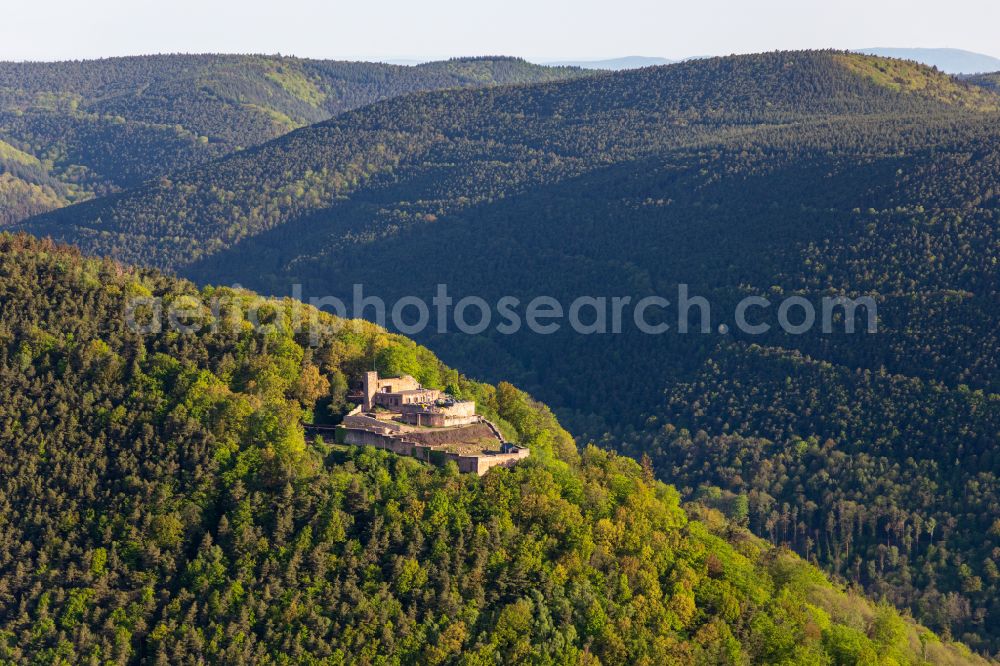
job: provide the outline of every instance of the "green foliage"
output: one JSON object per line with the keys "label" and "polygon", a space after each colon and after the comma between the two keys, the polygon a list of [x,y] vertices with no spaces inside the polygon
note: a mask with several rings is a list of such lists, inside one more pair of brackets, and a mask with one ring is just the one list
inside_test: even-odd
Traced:
{"label": "green foliage", "polygon": [[994,92],[1000,92],[1000,72],[994,72],[960,77],[969,83],[983,87]]}
{"label": "green foliage", "polygon": [[876,666],[879,662],[878,655],[872,642],[859,630],[843,625],[834,625],[825,630],[823,636],[824,645],[833,658],[833,663],[840,665]]}
{"label": "green foliage", "polygon": [[[373,104],[164,182],[31,219],[26,228],[81,243],[88,250],[171,267],[199,281],[238,282],[271,293],[288,293],[290,284],[309,284],[310,294],[350,297],[343,286],[359,282],[385,299],[433,294],[437,283],[447,283],[455,298],[550,295],[566,303],[584,294],[673,297],[680,282],[711,301],[714,324],[730,323],[734,307],[744,296],[872,297],[878,305],[878,334],[739,335],[644,335],[629,330],[619,335],[430,335],[420,339],[476,377],[511,380],[554,407],[579,439],[619,447],[692,494],[705,485],[724,491],[713,506],[839,575],[986,652],[999,649],[1000,533],[989,532],[1000,498],[1000,460],[994,446],[1000,428],[997,228],[1000,152],[995,95],[912,63],[830,52],[793,52],[719,58],[537,86],[437,92]],[[519,401],[500,390],[478,396],[502,428],[519,429],[538,451],[561,450],[546,428],[535,428]],[[388,360],[433,386],[449,386],[449,379],[401,349]]]}
{"label": "green foliage", "polygon": [[[920,648],[944,663],[975,662],[894,613],[836,589],[811,565],[769,546],[705,508],[682,509],[678,491],[655,480],[635,461],[591,446],[579,453],[548,411],[509,384],[493,388],[466,380],[408,341],[361,322],[329,329],[309,348],[284,326],[260,335],[241,325],[205,327],[193,335],[137,334],[124,326],[125,293],[136,280],[165,298],[197,293],[189,283],[103,261],[83,266],[85,260],[72,250],[22,236],[0,235],[0,438],[0,500],[7,508],[0,543],[0,659],[11,663],[63,661],[281,663],[321,662],[480,663],[514,662],[607,664],[825,662],[877,656],[879,663],[918,663]],[[438,375],[524,437],[553,445],[514,468],[491,470],[483,479],[370,448],[313,446],[302,439],[302,377],[317,372],[335,384],[334,370],[350,378],[369,366],[376,350],[395,349],[384,358],[417,358],[417,373],[433,362]],[[26,369],[15,365],[23,341],[35,343]],[[93,370],[112,356],[122,359],[115,376]],[[109,423],[97,416],[120,408],[122,416]],[[42,322],[52,341],[37,346]],[[292,304],[271,301],[276,312]],[[256,298],[241,291],[244,306]]]}
{"label": "green foliage", "polygon": [[274,56],[215,55],[160,55],[53,63],[0,63],[0,226],[95,195],[103,195],[267,141],[302,126],[375,101],[420,91],[554,80],[588,75],[584,70],[538,66],[512,58],[458,60],[407,67],[371,63],[312,60]]}
{"label": "green foliage", "polygon": [[998,111],[996,96],[987,92],[982,92],[938,71],[911,61],[877,57],[855,53],[839,54],[838,58],[849,70],[870,79],[879,85],[896,91],[919,95],[949,104],[954,104],[979,110]]}
{"label": "green foliage", "polygon": [[[879,305],[879,334],[715,336],[448,335],[421,339],[474,376],[513,381],[553,406],[579,438],[626,451],[700,501],[918,618],[932,628],[988,652],[999,649],[1000,533],[993,525],[1000,500],[1000,400],[997,237],[1000,143],[991,74],[973,78],[975,88],[913,63],[830,52],[796,52],[720,58],[544,85],[437,92],[374,103],[370,94],[342,107],[354,110],[261,146],[124,193],[31,219],[27,229],[79,242],[86,250],[174,268],[199,281],[237,282],[276,294],[304,282],[312,294],[348,296],[343,286],[358,282],[384,298],[432,294],[437,283],[450,285],[453,296],[552,295],[567,303],[581,294],[673,296],[679,282],[711,300],[715,324],[746,295],[872,296]],[[510,438],[527,444],[561,482],[584,494],[569,465],[576,447],[548,411],[511,386],[490,387],[462,380],[417,345],[363,332],[345,332],[313,361],[297,356],[283,333],[266,349],[244,340],[235,362],[215,374],[237,397],[212,403],[214,456],[232,466],[225,474],[279,483],[291,470],[310,467],[293,432],[275,449],[247,447],[245,416],[273,406],[334,422],[346,409],[347,378],[381,363],[471,399]],[[348,70],[305,61],[263,59],[284,118],[305,123],[317,90],[332,100],[319,69]],[[425,75],[481,79],[485,68],[517,79],[524,63],[492,59],[427,65]],[[113,379],[131,371],[126,354],[89,361],[87,379]],[[37,338],[25,334],[11,353],[12,365],[27,370],[46,358]],[[45,93],[30,100],[48,114],[71,107],[73,95]],[[128,423],[121,405],[97,405],[93,413],[103,428]],[[729,633],[711,624],[709,661],[728,658]],[[13,183],[41,182],[29,164],[8,160]],[[700,597],[680,586],[674,616],[685,617]],[[186,420],[164,387],[155,413]],[[4,139],[45,162],[44,141]],[[728,617],[730,598],[714,589],[702,593]],[[308,412],[324,381],[330,384],[330,405]],[[33,202],[39,191],[12,188],[16,200]],[[214,142],[240,142],[204,125]],[[178,113],[208,122],[178,100]],[[212,73],[210,90],[227,90]]]}
{"label": "green foliage", "polygon": [[416,357],[415,348],[393,345],[379,350],[376,355],[376,369],[382,376],[391,377],[410,375],[416,377],[420,372],[420,366]]}

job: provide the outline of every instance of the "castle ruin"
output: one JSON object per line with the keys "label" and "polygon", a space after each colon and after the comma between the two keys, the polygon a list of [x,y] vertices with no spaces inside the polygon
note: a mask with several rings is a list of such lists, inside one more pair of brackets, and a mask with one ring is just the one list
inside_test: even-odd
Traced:
{"label": "castle ruin", "polygon": [[423,387],[412,376],[382,378],[373,370],[362,377],[359,405],[346,415],[335,431],[336,440],[341,443],[374,446],[436,464],[454,461],[462,472],[484,474],[493,467],[512,465],[530,456],[530,450],[507,441],[495,425],[477,414],[475,402],[458,400],[442,391]]}

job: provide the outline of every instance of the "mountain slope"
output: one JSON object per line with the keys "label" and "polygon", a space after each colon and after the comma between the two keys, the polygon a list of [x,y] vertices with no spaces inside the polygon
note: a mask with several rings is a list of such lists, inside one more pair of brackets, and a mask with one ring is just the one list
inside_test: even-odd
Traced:
{"label": "mountain slope", "polygon": [[[494,387],[469,382],[412,343],[362,322],[321,328],[314,347],[291,327],[291,302],[256,303],[271,325],[261,332],[232,315],[258,300],[252,293],[194,288],[191,284],[89,258],[50,243],[4,234],[0,236],[0,374],[3,378],[0,502],[6,509],[0,547],[0,657],[13,662],[310,661],[473,663],[552,661],[593,664],[797,662],[982,664],[959,645],[949,645],[883,606],[840,591],[796,556],[765,545],[704,507],[680,508],[678,494],[633,461],[591,447],[579,453],[548,411],[509,385]],[[305,439],[298,421],[343,400],[346,376],[376,361],[385,372],[409,370],[431,385],[449,384],[532,448],[532,458],[512,469],[495,469],[482,479],[371,449],[343,448]],[[160,297],[184,309],[184,325],[202,324],[196,333],[138,333],[125,325],[132,297]],[[214,320],[206,304],[213,297],[226,298],[225,316]],[[306,320],[333,325],[334,320],[309,310]]]}
{"label": "mountain slope", "polygon": [[[397,168],[429,170],[437,180],[463,176],[431,167],[445,148],[451,158],[486,166],[487,173],[474,175],[485,184],[459,182],[455,187],[473,190],[455,195],[470,204],[574,176],[618,162],[631,161],[698,143],[725,139],[738,128],[769,126],[840,115],[922,114],[959,109],[982,111],[1000,108],[1000,97],[915,65],[850,54],[803,52],[704,60],[652,69],[587,78],[546,86],[441,93],[431,96],[414,96],[378,104],[293,133],[277,141],[127,193],[33,219],[23,228],[69,241],[93,252],[114,252],[121,258],[175,270],[250,236],[336,205],[353,192],[379,186],[379,177],[399,180]],[[451,205],[450,183],[435,198]],[[902,75],[913,84],[903,87],[896,82]]]}
{"label": "mountain slope", "polygon": [[965,81],[988,89],[994,92],[1000,92],[1000,72],[993,72],[984,74],[963,77]]}
{"label": "mountain slope", "polygon": [[423,90],[546,81],[584,75],[579,69],[541,67],[510,57],[459,59],[410,67],[265,56],[209,55],[163,55],[52,63],[0,63],[0,139],[30,158],[34,168],[27,170],[8,154],[14,148],[0,149],[0,172],[19,182],[0,189],[13,201],[4,207],[5,223],[53,207],[51,198],[38,195],[28,186],[52,188],[61,204],[130,186],[276,137],[293,129],[381,99]]}
{"label": "mountain slope", "polygon": [[[647,335],[628,327],[620,334],[575,335],[567,326],[555,334],[422,335],[421,341],[477,377],[510,377],[552,406],[576,435],[650,456],[655,468],[691,495],[705,485],[746,499],[745,521],[757,531],[910,610],[926,622],[987,652],[999,650],[1000,532],[990,522],[1000,506],[1000,461],[993,451],[1000,431],[998,248],[1000,141],[994,95],[913,63],[826,52],[769,54],[709,60],[538,86],[423,94],[376,104],[155,185],[32,219],[25,228],[82,243],[87,249],[170,267],[198,280],[234,282],[285,295],[298,282],[308,296],[351,296],[352,283],[389,300],[417,294],[429,302],[438,283],[448,284],[453,299],[554,296],[565,306],[578,296],[664,296],[676,303],[680,283],[711,302],[711,333]],[[787,295],[873,297],[878,307],[878,332],[788,335],[778,328],[773,309]],[[773,301],[767,335],[741,334],[733,324],[736,303],[750,295]],[[685,448],[691,439],[712,447],[701,458]]]}

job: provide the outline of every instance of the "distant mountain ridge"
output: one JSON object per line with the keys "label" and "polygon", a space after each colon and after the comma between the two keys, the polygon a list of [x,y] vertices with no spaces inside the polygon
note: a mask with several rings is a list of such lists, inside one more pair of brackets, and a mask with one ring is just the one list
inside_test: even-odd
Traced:
{"label": "distant mountain ridge", "polygon": [[626,56],[617,58],[593,60],[568,60],[544,61],[540,64],[551,66],[564,66],[579,67],[584,69],[603,70],[610,70],[614,71],[671,64],[679,61],[658,57],[636,56]]}
{"label": "distant mountain ridge", "polygon": [[[503,131],[529,134],[516,149],[524,151],[559,149],[567,159],[558,170],[603,164],[655,152],[682,139],[686,125],[695,136],[712,129],[781,123],[819,116],[927,113],[956,108],[1000,109],[1000,96],[978,87],[963,84],[928,68],[876,57],[830,52],[792,52],[698,60],[662,67],[577,78],[554,85],[441,92],[386,101],[299,130],[270,143],[132,190],[30,219],[23,228],[81,245],[85,250],[115,253],[121,258],[175,270],[199,262],[220,249],[301,216],[328,208],[333,198],[367,186],[363,181],[395,170],[400,161],[422,160],[424,150],[438,140],[440,130],[461,121],[439,116],[442,108],[472,109],[476,114],[469,139],[498,141],[496,123],[510,123]],[[564,116],[586,117],[593,135],[612,117],[630,118],[633,112],[643,112],[649,136],[643,140],[632,136],[632,126],[603,143],[582,141],[578,130],[562,122]],[[290,188],[302,190],[302,195],[265,215],[270,188]],[[208,183],[222,177],[234,197],[213,204],[215,186]],[[157,230],[145,229],[139,246],[133,229],[139,220],[155,221]],[[199,215],[176,215],[187,206],[197,206]],[[518,187],[518,178],[502,184],[504,188]]]}
{"label": "distant mountain ridge", "polygon": [[1000,71],[992,73],[966,76],[961,77],[964,81],[987,89],[1000,94]]}
{"label": "distant mountain ridge", "polygon": [[539,82],[589,74],[580,69],[541,67],[513,57],[462,58],[407,67],[373,63],[314,60],[280,56],[207,54],[142,56],[66,62],[0,62],[0,216],[0,226],[39,212],[96,195],[105,194],[272,139],[293,129],[329,118],[341,112],[396,95],[438,89]]}
{"label": "distant mountain ridge", "polygon": [[[854,50],[854,52],[882,57],[910,60],[935,67],[948,74],[980,74],[1000,71],[1000,58],[967,50],[951,48],[906,48],[875,47]],[[574,59],[540,60],[540,64],[552,66],[569,66],[587,69],[617,71],[652,66],[666,65],[705,57],[699,56],[676,59],[642,56],[625,56],[616,58],[600,59]]]}
{"label": "distant mountain ridge", "polygon": [[857,52],[877,56],[912,60],[930,66],[934,66],[945,73],[954,74],[974,74],[994,72],[1000,71],[1000,59],[992,56],[960,49],[948,48],[890,48],[877,47],[856,50]]}

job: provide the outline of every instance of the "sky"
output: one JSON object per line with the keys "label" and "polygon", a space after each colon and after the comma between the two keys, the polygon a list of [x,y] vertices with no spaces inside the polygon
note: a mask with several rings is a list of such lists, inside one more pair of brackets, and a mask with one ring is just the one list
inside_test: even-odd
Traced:
{"label": "sky", "polygon": [[239,0],[0,0],[0,60],[55,60],[172,52],[279,53],[306,57],[365,60],[422,60],[471,55],[516,55],[537,61],[567,59],[596,59],[634,55],[674,58],[803,48],[930,47],[962,48],[1000,57],[997,27],[1000,23],[1000,2],[994,0],[701,0],[674,1],[634,0],[508,0],[485,2],[474,0]]}

